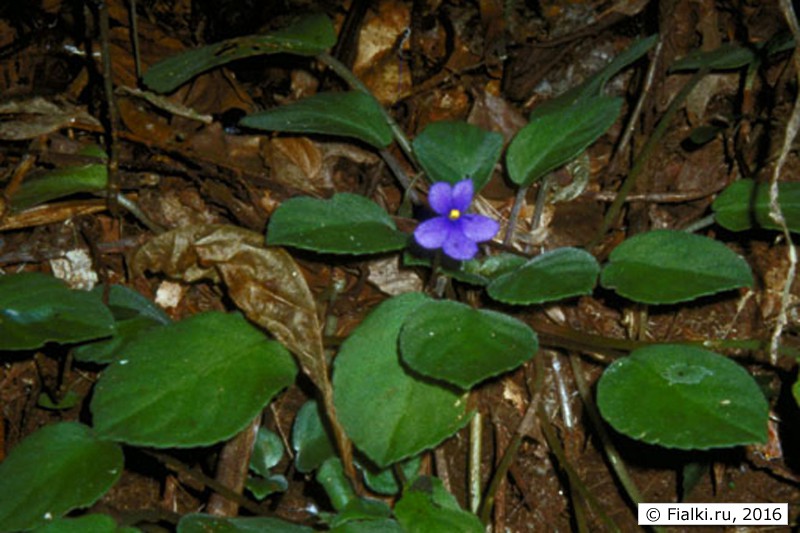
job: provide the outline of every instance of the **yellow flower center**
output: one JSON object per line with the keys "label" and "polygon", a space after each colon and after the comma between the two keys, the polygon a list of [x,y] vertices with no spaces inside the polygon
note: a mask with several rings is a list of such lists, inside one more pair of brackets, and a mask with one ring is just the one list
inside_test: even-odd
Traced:
{"label": "yellow flower center", "polygon": [[448,218],[451,220],[456,220],[460,218],[461,214],[460,210],[456,209],[451,209],[449,213]]}

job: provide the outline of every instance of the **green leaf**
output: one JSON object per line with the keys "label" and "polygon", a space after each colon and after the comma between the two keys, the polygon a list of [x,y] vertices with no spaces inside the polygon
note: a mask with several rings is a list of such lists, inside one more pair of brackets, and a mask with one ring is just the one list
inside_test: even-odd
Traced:
{"label": "green leaf", "polygon": [[[397,495],[401,488],[397,482],[394,470],[395,467],[385,469],[378,471],[373,471],[369,468],[365,468],[359,464],[361,469],[366,486],[372,491],[378,494],[387,495]],[[417,456],[399,463],[399,467],[408,482],[412,482],[418,475],[421,462],[421,456]]]}
{"label": "green leaf", "polygon": [[392,132],[380,108],[380,104],[369,94],[359,91],[336,93],[320,93],[293,103],[246,116],[240,122],[241,126],[268,131],[323,134],[357,138],[379,149],[387,147],[393,141]]}
{"label": "green leaf", "polygon": [[658,230],[637,235],[625,241],[614,249],[610,256],[610,260],[601,273],[601,284],[634,301],[651,304],[667,304],[681,302],[731,289],[753,285],[753,279],[750,268],[744,259],[719,242],[709,238],[679,231],[667,230]]}
{"label": "green leaf", "polygon": [[40,393],[37,402],[37,406],[44,409],[55,410],[67,410],[76,406],[84,398],[74,390],[68,390],[65,395],[56,402],[54,402],[50,395],[45,392]]}
{"label": "green leaf", "polygon": [[412,369],[421,374],[453,384],[463,389],[469,389],[477,383],[515,368],[531,358],[538,351],[537,335],[525,324],[505,314],[487,310],[474,309],[462,303],[446,300],[427,302],[419,306],[404,322],[399,339],[402,359]]}
{"label": "green leaf", "polygon": [[281,53],[314,56],[335,45],[336,35],[332,23],[324,14],[312,14],[297,21],[296,23],[266,35],[258,35],[235,38],[178,54],[161,61],[150,67],[143,77],[144,84],[152,90],[161,93],[170,92],[200,73],[239,59],[260,55]]}
{"label": "green leaf", "polygon": [[405,320],[429,299],[420,293],[408,293],[387,300],[371,312],[342,345],[338,355],[335,359],[333,380],[336,409],[340,422],[355,445],[381,468],[433,447],[465,425],[469,419],[466,403],[466,397],[412,375],[400,363],[398,353],[398,335]]}
{"label": "green leaf", "polygon": [[117,444],[97,439],[89,427],[73,422],[62,422],[43,427],[20,442],[0,465],[0,531],[13,531],[29,529],[43,525],[62,516],[73,509],[87,507],[93,504],[118,480],[123,468],[123,453]]}
{"label": "green leaf", "polygon": [[[758,183],[749,179],[742,179],[734,182],[721,192],[712,205],[716,222],[727,229],[734,231],[743,231],[751,228],[754,222],[765,228],[776,229],[781,229],[769,216],[769,195],[770,183]],[[778,198],[780,207],[788,228],[793,232],[800,232],[800,182],[783,182],[778,184]]]}
{"label": "green leaf", "polygon": [[390,216],[379,206],[365,197],[348,193],[340,193],[327,200],[304,197],[293,198],[282,203],[272,215],[267,234],[267,245],[286,245],[318,252],[340,254],[367,254],[397,250],[405,247],[408,238],[406,234],[399,232]]}
{"label": "green leaf", "polygon": [[250,470],[266,478],[270,476],[270,469],[277,465],[280,461],[284,452],[283,444],[280,437],[275,433],[261,426],[257,434],[250,463]]}
{"label": "green leaf", "polygon": [[413,488],[405,493],[395,508],[395,515],[401,525],[407,533],[449,533],[457,531],[463,533],[483,533],[484,528],[477,516],[460,509],[454,497],[444,489],[440,480],[435,478],[422,478],[415,483]]}
{"label": "green leaf", "polygon": [[271,475],[265,478],[253,476],[248,476],[245,486],[259,502],[271,494],[278,492],[285,492],[288,488],[288,482],[283,475]]}
{"label": "green leaf", "polygon": [[600,268],[594,257],[586,251],[575,248],[564,247],[536,256],[517,269],[506,273],[494,279],[486,289],[490,297],[501,302],[520,305],[537,304],[591,293],[596,283]]}
{"label": "green leaf", "polygon": [[728,70],[737,69],[748,65],[757,59],[757,50],[750,48],[744,47],[736,43],[726,43],[715,49],[709,51],[697,50],[693,51],[681,59],[675,62],[670,68],[670,72],[677,72],[691,70],[697,70],[701,68],[706,67],[712,70]]}
{"label": "green leaf", "polygon": [[116,522],[111,516],[103,514],[90,514],[75,518],[63,518],[52,522],[35,530],[35,533],[116,533],[118,530]]}
{"label": "green leaf", "polygon": [[48,342],[74,343],[111,336],[114,332],[114,322],[111,312],[100,302],[88,292],[69,289],[61,280],[39,273],[23,273],[0,276],[0,350],[23,350],[40,348]]}
{"label": "green leaf", "polygon": [[331,522],[332,529],[350,522],[365,520],[384,520],[389,518],[392,512],[389,506],[382,501],[364,498],[354,498],[339,512]]}
{"label": "green leaf", "polygon": [[12,198],[11,204],[15,211],[20,211],[46,202],[50,200],[74,194],[102,191],[107,188],[107,168],[105,164],[86,164],[88,165],[66,167],[53,170],[24,181]]}
{"label": "green leaf", "polygon": [[341,511],[353,500],[358,499],[344,471],[341,460],[337,457],[331,457],[324,462],[319,469],[316,475],[316,479],[323,487],[335,510]]}
{"label": "green leaf", "polygon": [[617,431],[638,440],[667,447],[685,449],[705,449],[767,442],[768,404],[757,383],[743,367],[723,356],[700,348],[677,345],[655,345],[636,350],[629,356],[616,361],[606,369],[598,383],[597,402],[602,415]]}
{"label": "green leaf", "polygon": [[96,387],[91,406],[95,426],[99,435],[130,444],[159,447],[183,447],[208,445],[230,438],[244,428],[279,391],[293,382],[297,369],[292,357],[281,344],[267,339],[263,333],[248,323],[241,315],[207,312],[152,331],[148,335],[140,336],[123,348],[116,360],[104,371]]}
{"label": "green leaf", "polygon": [[503,137],[499,133],[486,131],[465,122],[440,121],[429,124],[414,140],[412,144],[415,155],[432,183],[442,181],[453,184],[468,177],[472,179],[476,193],[482,189],[489,180],[503,148]]}
{"label": "green leaf", "polygon": [[405,533],[405,531],[395,520],[389,519],[382,519],[380,520],[354,521],[347,522],[331,529],[331,533]]}
{"label": "green leaf", "polygon": [[295,468],[302,473],[307,473],[316,469],[327,459],[336,455],[334,445],[323,425],[320,415],[319,407],[316,401],[310,399],[298,411],[295,420],[292,433],[292,446],[295,452]]}
{"label": "green leaf", "polygon": [[607,131],[616,120],[622,106],[622,99],[603,96],[598,96],[579,100],[567,108],[558,107],[532,114],[530,123],[520,130],[511,142],[506,155],[507,169],[511,180],[521,186],[526,186],[572,160]]}
{"label": "green leaf", "polygon": [[[159,326],[171,323],[171,319],[155,304],[134,290],[120,285],[111,285],[108,294],[108,306],[115,320],[115,331],[111,339],[97,341],[84,344],[73,350],[73,355],[77,361],[88,361],[101,364],[106,364],[112,362],[122,347],[142,332],[148,331]],[[99,286],[90,292],[102,303],[105,287]]]}
{"label": "green leaf", "polygon": [[189,514],[182,517],[177,528],[177,533],[262,533],[266,532],[273,533],[315,533],[312,528],[293,524],[276,518],[266,517],[238,518],[227,518],[201,514]]}

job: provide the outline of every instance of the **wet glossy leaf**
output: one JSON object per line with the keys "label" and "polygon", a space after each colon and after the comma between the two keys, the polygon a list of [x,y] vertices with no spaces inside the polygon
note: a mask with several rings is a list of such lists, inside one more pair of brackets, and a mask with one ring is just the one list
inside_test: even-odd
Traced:
{"label": "wet glossy leaf", "polygon": [[[113,285],[109,288],[108,297],[108,306],[115,318],[115,331],[111,339],[92,342],[84,344],[73,350],[73,355],[77,361],[89,361],[102,364],[111,363],[121,347],[141,333],[162,325],[171,324],[171,319],[153,302],[149,300],[133,289],[120,285]],[[105,287],[99,286],[90,292],[102,303]]]}
{"label": "wet glossy leaf", "polygon": [[45,525],[48,521],[59,518],[71,510],[90,506],[97,500],[118,480],[123,468],[123,452],[117,444],[98,439],[89,427],[73,422],[62,422],[43,427],[20,442],[0,465],[0,531],[18,531]]}
{"label": "wet glossy leaf", "polygon": [[407,371],[400,362],[398,354],[398,337],[403,322],[429,299],[420,293],[408,293],[388,300],[372,311],[343,344],[334,362],[335,369],[333,379],[336,409],[341,423],[356,446],[381,468],[436,445],[466,424],[469,418],[466,406],[466,397],[417,377]]}
{"label": "wet glossy leaf", "polygon": [[272,245],[285,245],[318,252],[340,254],[368,254],[396,250],[406,247],[408,235],[398,231],[391,217],[378,205],[365,197],[348,193],[340,193],[327,200],[304,197],[298,197],[285,201],[272,215],[267,233],[267,244]]}
{"label": "wet glossy leaf", "polygon": [[267,477],[249,476],[244,485],[259,502],[271,494],[278,492],[285,492],[288,488],[288,482],[284,475],[271,475]]}
{"label": "wet glossy leaf", "polygon": [[[727,229],[734,231],[741,231],[749,229],[756,223],[762,227],[773,229],[781,229],[769,216],[769,195],[770,183],[758,183],[749,179],[743,179],[734,182],[721,192],[712,205],[716,222]],[[793,232],[800,232],[800,183],[796,182],[779,183],[778,190],[779,204],[788,228]]]}
{"label": "wet glossy leaf", "polygon": [[510,179],[519,186],[527,186],[559,167],[572,160],[607,131],[618,117],[622,103],[622,99],[603,96],[580,99],[570,106],[563,108],[551,108],[547,111],[532,114],[530,123],[521,130],[510,143],[506,157],[507,167]]}
{"label": "wet glossy leaf", "polygon": [[744,259],[719,242],[709,238],[679,231],[667,230],[658,230],[637,235],[625,241],[612,251],[609,262],[602,271],[601,284],[632,300],[650,304],[664,304],[681,302],[735,288],[751,286],[753,279],[750,268]]}
{"label": "wet glossy leaf", "polygon": [[270,476],[270,469],[277,465],[280,461],[284,452],[283,444],[280,436],[266,428],[262,427],[257,434],[250,463],[250,470],[266,478]]}
{"label": "wet glossy leaf", "polygon": [[164,273],[170,277],[190,282],[205,279],[225,282],[230,297],[251,321],[265,328],[296,355],[306,374],[319,386],[328,370],[322,345],[321,327],[318,321],[315,301],[299,267],[286,251],[278,247],[265,248],[262,235],[239,227],[223,225],[200,225],[180,228],[157,236],[140,248],[132,259],[131,268],[137,274],[147,270]]}
{"label": "wet glossy leaf", "polygon": [[[397,467],[393,467],[374,472],[368,468],[361,468],[365,484],[372,491],[378,494],[387,495],[394,495],[398,494],[401,488],[397,481],[394,470]],[[399,463],[399,467],[408,482],[412,482],[418,475],[421,462],[420,455]]]}
{"label": "wet glossy leaf", "polygon": [[96,387],[91,406],[96,432],[104,437],[130,444],[159,447],[181,447],[209,445],[231,437],[240,431],[267,405],[274,395],[294,381],[296,366],[291,356],[280,343],[270,340],[238,314],[206,312],[155,330],[146,335],[138,337],[123,348],[116,359],[103,373]]}
{"label": "wet glossy leaf", "polygon": [[144,84],[152,90],[161,93],[170,92],[200,73],[235,60],[260,55],[282,53],[290,53],[300,55],[316,55],[333,46],[337,40],[332,23],[325,15],[315,14],[304,17],[293,24],[266,35],[253,35],[231,39],[178,54],[161,61],[149,68],[143,77]]}
{"label": "wet glossy leaf", "polygon": [[330,524],[332,529],[345,524],[365,520],[387,520],[391,515],[391,508],[382,501],[361,497],[363,498],[354,498],[347,503],[334,518]]}
{"label": "wet glossy leaf", "polygon": [[442,533],[447,532],[482,533],[484,528],[477,516],[463,510],[459,506],[455,498],[445,490],[440,479],[434,478],[420,478],[410,490],[406,491],[395,507],[395,515],[401,525],[407,533]]}
{"label": "wet glossy leaf", "polygon": [[89,164],[87,165],[58,168],[24,181],[19,189],[12,198],[11,205],[15,211],[20,211],[46,202],[50,200],[74,194],[102,191],[107,187],[107,168],[105,164]]}
{"label": "wet glossy leaf", "polygon": [[723,356],[700,348],[677,345],[656,345],[636,350],[629,356],[616,361],[605,370],[598,384],[597,402],[602,415],[617,431],[638,440],[667,447],[686,449],[707,449],[765,442],[767,436],[768,404],[756,381],[743,367]]}
{"label": "wet glossy leaf", "polygon": [[357,138],[379,149],[387,147],[393,141],[392,133],[378,103],[372,96],[360,91],[351,91],[338,93],[320,93],[296,102],[253,114],[243,118],[239,123],[243,126],[261,130],[300,133],[312,133]]}
{"label": "wet glossy leaf", "polygon": [[314,529],[290,523],[276,518],[266,517],[228,518],[202,514],[189,514],[183,516],[177,527],[178,533],[262,533],[266,532],[273,533],[314,533]]}
{"label": "wet glossy leaf", "polygon": [[356,495],[347,477],[344,472],[341,460],[337,457],[331,457],[322,464],[316,474],[316,479],[323,487],[335,510],[340,511],[344,509],[351,501],[357,499]]}
{"label": "wet glossy leaf", "polygon": [[440,121],[429,124],[413,141],[413,149],[416,156],[431,182],[443,181],[454,184],[469,176],[472,180],[477,194],[488,181],[503,149],[503,137],[499,133],[489,132],[465,122]]}
{"label": "wet glossy leaf", "polygon": [[424,302],[405,320],[399,338],[401,358],[411,369],[424,375],[453,384],[463,389],[467,389],[484,380],[515,368],[531,358],[536,353],[538,346],[536,334],[525,324],[507,315],[493,311],[474,309],[464,304],[447,300]]}
{"label": "wet glossy leaf", "polygon": [[59,279],[40,273],[22,273],[0,276],[0,350],[22,350],[39,348],[48,342],[73,343],[111,336],[114,332],[114,320],[108,308],[88,292],[70,289]]}
{"label": "wet glossy leaf", "polygon": [[75,518],[63,518],[52,522],[42,527],[36,528],[35,533],[116,533],[120,532],[115,521],[111,516],[103,514],[90,514]]}
{"label": "wet glossy leaf", "polygon": [[521,305],[542,303],[591,293],[596,283],[600,268],[594,257],[586,251],[575,248],[564,247],[547,252],[535,257],[516,269],[497,277],[488,285],[487,292],[492,298],[501,302]]}
{"label": "wet glossy leaf", "polygon": [[295,468],[302,473],[307,473],[317,468],[327,459],[336,455],[333,442],[324,427],[320,416],[319,407],[316,401],[310,400],[303,405],[298,411],[295,420],[292,433],[292,446],[295,452]]}

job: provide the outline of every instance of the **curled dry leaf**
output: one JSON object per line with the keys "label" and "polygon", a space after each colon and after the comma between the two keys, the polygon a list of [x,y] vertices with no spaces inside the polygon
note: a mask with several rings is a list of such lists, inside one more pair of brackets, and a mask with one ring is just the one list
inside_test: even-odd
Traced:
{"label": "curled dry leaf", "polygon": [[0,117],[4,117],[0,122],[0,139],[14,141],[31,139],[57,131],[76,122],[81,122],[99,126],[99,122],[82,108],[75,107],[64,103],[58,104],[40,97],[36,97],[29,100],[15,101],[9,101],[0,105]]}
{"label": "curled dry leaf", "polygon": [[183,227],[157,236],[141,247],[133,256],[130,266],[136,275],[146,271],[161,272],[172,278],[191,282],[204,279],[225,283],[231,298],[249,319],[268,330],[296,355],[304,371],[322,391],[327,381],[327,371],[315,301],[298,266],[289,254],[282,248],[264,246],[264,240],[261,234],[234,226],[209,224]]}

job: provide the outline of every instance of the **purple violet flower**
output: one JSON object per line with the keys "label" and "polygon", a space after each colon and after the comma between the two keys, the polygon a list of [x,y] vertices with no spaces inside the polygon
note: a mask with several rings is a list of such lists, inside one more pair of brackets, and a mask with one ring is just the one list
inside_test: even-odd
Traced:
{"label": "purple violet flower", "polygon": [[434,183],[429,190],[428,200],[431,208],[439,215],[420,224],[414,232],[415,239],[423,248],[430,249],[442,248],[445,254],[456,260],[470,260],[479,252],[476,243],[491,240],[499,230],[498,222],[482,215],[466,213],[473,198],[474,188],[472,180],[468,178],[453,185],[445,182]]}

